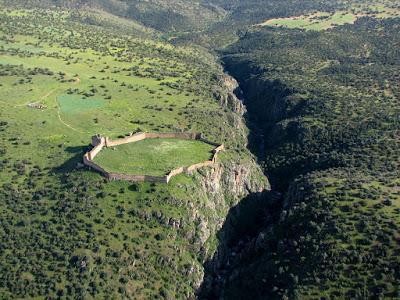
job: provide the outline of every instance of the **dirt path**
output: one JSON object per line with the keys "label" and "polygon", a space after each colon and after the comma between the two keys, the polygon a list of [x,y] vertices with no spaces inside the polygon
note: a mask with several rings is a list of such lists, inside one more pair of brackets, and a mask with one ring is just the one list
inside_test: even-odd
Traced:
{"label": "dirt path", "polygon": [[[57,113],[59,121],[64,125],[72,130],[76,132],[83,133],[85,133],[84,132],[77,129],[73,127],[69,124],[64,121],[61,116],[61,109],[59,104],[57,100],[57,97],[55,97],[55,101],[57,106]],[[72,83],[75,85],[79,84],[81,81],[80,77],[74,77],[75,81]]]}
{"label": "dirt path", "polygon": [[[42,101],[46,99],[54,93],[57,89],[54,89],[50,91],[46,94],[44,95],[39,99]],[[15,107],[19,107],[26,106],[30,104],[39,103],[37,102],[28,102],[23,104],[17,105],[13,106]],[[74,80],[76,80],[72,83],[75,85],[79,84],[81,81],[80,77],[75,77]],[[2,103],[7,104],[6,102],[0,101]]]}
{"label": "dirt path", "polygon": [[[40,99],[41,101],[46,99],[58,89],[54,89],[50,91],[47,94],[43,95]],[[37,102],[29,102],[22,104],[13,106],[15,107],[15,108],[29,105],[30,104],[38,103],[39,101]]]}
{"label": "dirt path", "polygon": [[64,125],[74,131],[80,133],[84,133],[81,131],[76,129],[64,121],[62,120],[61,116],[60,107],[57,100],[57,97],[55,97],[55,99],[57,107],[57,113],[59,121]]}

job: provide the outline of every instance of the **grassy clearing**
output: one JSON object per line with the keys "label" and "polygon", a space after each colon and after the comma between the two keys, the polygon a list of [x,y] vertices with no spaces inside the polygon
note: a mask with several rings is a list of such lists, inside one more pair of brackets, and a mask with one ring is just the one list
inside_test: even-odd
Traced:
{"label": "grassy clearing", "polygon": [[351,13],[343,12],[337,12],[333,14],[328,13],[324,12],[317,12],[317,13],[295,17],[275,19],[269,20],[262,24],[262,26],[270,26],[292,28],[300,28],[308,30],[325,30],[337,26],[347,24],[352,24],[357,20],[357,16]]}
{"label": "grassy clearing", "polygon": [[76,96],[66,95],[62,95],[58,97],[58,101],[61,109],[62,114],[75,114],[92,110],[104,107],[107,103],[104,99],[89,99]]}
{"label": "grassy clearing", "polygon": [[166,174],[170,171],[176,168],[190,165],[208,160],[212,157],[212,151],[215,147],[200,141],[192,140],[170,139],[146,139],[146,140],[110,148],[103,149],[95,158],[95,162],[110,172],[117,172],[127,174],[143,175],[162,176]]}
{"label": "grassy clearing", "polygon": [[288,28],[295,28],[320,31],[329,29],[338,26],[346,24],[353,24],[359,17],[367,16],[377,18],[392,18],[400,16],[400,7],[393,7],[383,4],[378,5],[355,5],[348,10],[331,13],[327,12],[317,12],[310,14],[303,15],[284,18],[270,19],[258,25],[261,26],[283,27]]}

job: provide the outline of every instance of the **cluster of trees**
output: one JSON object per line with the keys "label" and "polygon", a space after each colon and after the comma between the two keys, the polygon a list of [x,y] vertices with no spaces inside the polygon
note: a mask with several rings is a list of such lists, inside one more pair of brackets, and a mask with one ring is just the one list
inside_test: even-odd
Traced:
{"label": "cluster of trees", "polygon": [[[229,266],[224,265],[223,284],[219,285],[215,282],[211,291],[216,292],[222,288],[226,296],[230,298],[241,297],[245,293],[257,299],[261,299],[267,296],[273,299],[295,299],[328,297],[343,299],[388,297],[393,298],[399,297],[400,271],[398,267],[398,242],[397,233],[399,229],[398,219],[399,211],[392,205],[398,196],[395,189],[390,189],[391,185],[395,184],[399,174],[384,174],[378,179],[365,173],[352,173],[348,170],[337,169],[326,171],[321,171],[298,177],[290,187],[283,200],[285,204],[281,209],[269,199],[259,202],[252,212],[241,209],[236,217],[239,228],[242,219],[260,220],[261,226],[258,231],[250,232],[244,228],[229,237],[239,241],[230,246],[236,254],[228,256]],[[380,190],[373,185],[371,181],[379,181]],[[257,216],[263,210],[263,217]]]}
{"label": "cluster of trees", "polygon": [[[397,21],[393,20],[380,21],[372,19],[361,19],[355,26],[349,25],[327,32],[305,32],[298,30],[266,29],[252,33],[225,52],[225,61],[229,70],[241,80],[243,89],[248,98],[247,106],[253,120],[264,132],[266,153],[260,153],[265,160],[266,170],[281,188],[299,174],[315,170],[338,166],[393,171],[399,155],[396,132],[399,128],[397,117],[399,113],[398,103],[399,91],[397,84],[400,58],[395,50]],[[385,33],[379,33],[384,29]]]}
{"label": "cluster of trees", "polygon": [[[118,298],[142,295],[149,298],[160,299],[166,297],[174,297],[175,292],[179,295],[189,295],[192,291],[190,285],[194,282],[191,262],[179,255],[187,250],[174,244],[173,240],[190,239],[196,242],[188,221],[173,215],[162,209],[156,210],[154,203],[184,208],[180,202],[170,197],[167,189],[161,190],[154,185],[137,187],[126,184],[112,192],[106,188],[106,182],[98,177],[90,178],[82,172],[75,172],[69,175],[56,176],[51,170],[42,168],[27,161],[1,160],[1,170],[13,176],[10,182],[2,183],[0,200],[2,208],[0,225],[2,229],[0,235],[0,295],[6,296],[31,298],[40,296],[55,297],[95,297]],[[140,192],[140,196],[133,201],[130,197],[137,197],[131,191]],[[188,277],[179,277],[181,273],[186,273]],[[160,285],[160,289],[153,289],[154,285]]]}
{"label": "cluster of trees", "polygon": [[3,65],[0,65],[0,76],[18,76],[23,77],[30,78],[30,76],[41,75],[53,76],[55,72],[53,72],[47,68],[41,68],[37,67],[33,68],[25,68],[21,65],[20,65],[1,64]]}

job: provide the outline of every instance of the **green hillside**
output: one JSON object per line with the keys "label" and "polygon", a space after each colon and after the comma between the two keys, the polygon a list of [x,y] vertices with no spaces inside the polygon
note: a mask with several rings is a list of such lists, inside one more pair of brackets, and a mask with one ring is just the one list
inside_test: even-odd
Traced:
{"label": "green hillside", "polygon": [[[15,3],[11,6],[0,6],[0,133],[0,299],[22,298],[31,299],[59,298],[112,299],[126,298],[143,299],[171,298],[180,299],[192,297],[200,284],[203,271],[202,264],[215,248],[215,230],[231,204],[237,202],[242,195],[263,186],[265,181],[245,146],[247,130],[239,114],[221,104],[229,89],[221,85],[222,72],[212,56],[199,49],[178,47],[155,40],[144,39],[144,32],[115,31],[124,20],[106,15],[106,22],[112,22],[112,27],[89,24],[83,17],[87,12],[66,8],[15,8]],[[89,148],[91,136],[98,133],[115,138],[140,130],[154,132],[192,131],[201,132],[209,139],[226,144],[230,149],[221,156],[221,163],[216,168],[221,179],[216,178],[216,183],[226,181],[214,189],[212,196],[204,183],[212,170],[204,169],[192,175],[180,175],[168,184],[134,184],[127,182],[110,182],[81,165],[83,155]],[[231,187],[231,178],[237,168],[246,170],[249,177]]]}
{"label": "green hillside", "polygon": [[[228,273],[234,273],[213,290],[223,290],[226,298],[235,299],[251,293],[252,297],[278,299],[282,297],[303,299],[332,298],[360,299],[399,296],[398,284],[400,280],[398,250],[400,200],[399,185],[399,104],[398,73],[400,61],[396,45],[398,40],[398,19],[382,20],[364,18],[351,25],[339,27],[326,33],[269,29],[255,30],[223,53],[226,66],[235,77],[240,79],[252,124],[262,130],[253,140],[253,148],[262,160],[273,188],[283,193],[283,203],[269,210],[256,231],[247,231],[248,244],[239,251],[234,241],[231,248],[241,253],[229,259]],[[241,240],[247,240],[242,234]]]}
{"label": "green hillside", "polygon": [[84,22],[97,23],[103,26],[113,27],[124,21],[127,26],[129,21],[132,27],[141,27],[140,30],[155,30],[163,32],[176,31],[195,31],[204,29],[209,25],[222,19],[227,13],[224,9],[207,2],[198,0],[159,0],[151,1],[135,0],[131,1],[123,0],[74,0],[70,1],[58,0],[34,0],[20,1],[2,0],[8,7],[27,8],[37,8],[70,9],[78,13],[91,13],[95,12],[113,19],[117,17],[123,19],[115,22],[103,18],[100,23],[96,16],[86,16],[83,20]]}

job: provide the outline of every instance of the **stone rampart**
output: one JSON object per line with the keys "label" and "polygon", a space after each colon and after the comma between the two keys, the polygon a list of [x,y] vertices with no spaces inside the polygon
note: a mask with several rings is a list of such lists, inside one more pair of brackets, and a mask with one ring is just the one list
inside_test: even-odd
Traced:
{"label": "stone rampart", "polygon": [[187,172],[191,172],[197,169],[204,167],[210,166],[214,164],[214,161],[207,161],[205,162],[204,162],[196,164],[193,165],[188,167],[186,171]]}
{"label": "stone rampart", "polygon": [[221,145],[219,145],[215,150],[214,148],[214,153],[219,153],[219,152],[224,150],[225,149],[223,144]]}
{"label": "stone rampart", "polygon": [[89,157],[88,153],[86,153],[83,158],[83,163],[93,169],[103,174],[108,174],[108,172],[92,161]]}
{"label": "stone rampart", "polygon": [[[201,140],[201,134],[193,133],[137,133],[130,136],[116,140],[110,140],[107,136],[105,139],[105,143],[106,147],[112,147],[116,146],[135,142],[140,141],[145,139],[156,138],[171,138],[186,139],[190,139]],[[215,144],[210,142],[209,144],[213,145]]]}
{"label": "stone rampart", "polygon": [[143,182],[162,183],[168,183],[167,181],[167,177],[165,176],[158,176],[138,175],[133,175],[114,173],[108,173],[107,177],[111,180],[120,180],[136,182]]}
{"label": "stone rampart", "polygon": [[98,141],[100,142],[96,145],[95,145],[93,149],[86,154],[88,154],[88,158],[89,160],[93,160],[96,155],[101,151],[106,144],[105,143],[106,139],[104,138],[102,138]]}
{"label": "stone rampart", "polygon": [[[218,154],[219,152],[224,150],[224,145],[215,143],[202,138],[202,134],[198,133],[138,133],[116,140],[111,140],[107,137],[102,137],[98,135],[92,137],[92,144],[94,148],[83,156],[83,164],[100,173],[107,178],[111,180],[122,180],[136,182],[169,183],[172,177],[176,176],[183,173],[190,173],[197,169],[204,167],[211,166],[216,163]],[[164,176],[132,175],[108,172],[93,161],[96,155],[105,147],[114,147],[120,145],[141,141],[148,138],[150,139],[159,138],[170,138],[189,139],[198,140],[217,147],[213,151],[213,155],[212,159],[204,162],[192,165],[188,167],[181,167],[173,170]]]}
{"label": "stone rampart", "polygon": [[166,181],[168,184],[171,179],[173,177],[183,173],[185,170],[184,166],[179,168],[175,169],[171,171],[171,172],[166,175]]}
{"label": "stone rampart", "polygon": [[143,140],[147,138],[146,133],[137,133],[130,136],[116,140],[111,140],[107,137],[105,138],[106,142],[105,141],[106,147],[112,147],[125,144],[136,142]]}

